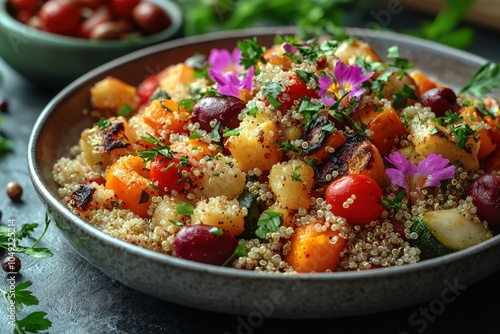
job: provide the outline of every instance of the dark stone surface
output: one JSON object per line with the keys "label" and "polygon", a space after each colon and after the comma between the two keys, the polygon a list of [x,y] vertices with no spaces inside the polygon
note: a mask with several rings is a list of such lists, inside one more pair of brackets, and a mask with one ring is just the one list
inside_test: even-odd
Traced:
{"label": "dark stone surface", "polygon": [[[458,292],[454,299],[447,302],[437,300],[389,312],[349,318],[313,320],[284,320],[219,314],[176,305],[136,292],[109,278],[89,264],[74,251],[55,226],[51,225],[40,246],[49,248],[56,254],[51,258],[37,260],[21,254],[22,274],[18,280],[31,280],[34,284],[29,288],[40,301],[39,305],[26,308],[17,315],[23,317],[31,311],[46,311],[53,324],[50,333],[202,333],[285,333],[316,332],[319,327],[330,333],[348,329],[355,333],[367,332],[390,333],[498,333],[498,301],[500,297],[500,271],[476,284]],[[0,209],[3,213],[1,223],[6,225],[9,219],[14,219],[18,227],[26,223],[36,222],[40,224],[36,231],[37,236],[41,233],[44,222],[45,210],[34,191],[28,176],[26,154],[27,144],[31,129],[39,113],[54,95],[32,86],[9,69],[1,60],[0,71],[4,78],[0,91],[0,96],[8,100],[9,110],[1,127],[2,133],[13,142],[13,151],[0,157]],[[498,34],[480,32],[470,51],[495,61],[500,62],[499,44],[500,40]],[[4,188],[8,181],[17,181],[23,186],[24,192],[21,203],[12,203],[5,193]],[[7,324],[7,304],[0,300],[0,333],[13,333],[13,328]],[[0,273],[0,288],[7,289],[6,277]]]}

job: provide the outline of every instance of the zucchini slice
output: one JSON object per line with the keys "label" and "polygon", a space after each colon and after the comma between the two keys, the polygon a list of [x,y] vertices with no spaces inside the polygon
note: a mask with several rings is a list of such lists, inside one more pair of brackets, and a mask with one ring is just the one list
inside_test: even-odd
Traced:
{"label": "zucchini slice", "polygon": [[264,207],[258,203],[258,196],[255,194],[249,191],[246,186],[242,193],[238,198],[240,207],[244,207],[248,209],[248,214],[244,218],[244,232],[238,237],[245,239],[249,239],[256,238],[255,232],[258,227],[258,221],[262,212],[264,211]]}
{"label": "zucchini slice", "polygon": [[[420,259],[428,259],[444,255],[476,245],[492,237],[491,231],[478,219],[468,219],[456,208],[452,209],[440,210],[426,212],[422,215],[414,220],[410,228],[411,236],[409,239],[410,244],[417,247],[421,250]],[[417,237],[413,238],[414,234]]]}

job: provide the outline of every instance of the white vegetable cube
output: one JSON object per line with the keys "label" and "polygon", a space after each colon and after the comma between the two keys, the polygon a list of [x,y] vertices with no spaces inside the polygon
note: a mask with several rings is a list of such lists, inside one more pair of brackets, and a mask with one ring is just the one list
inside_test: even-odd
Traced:
{"label": "white vegetable cube", "polygon": [[309,209],[310,205],[311,192],[314,182],[314,169],[301,160],[289,160],[291,161],[281,163],[274,165],[270,171],[269,178],[269,183],[272,191],[283,208],[291,210],[297,210],[301,208]]}

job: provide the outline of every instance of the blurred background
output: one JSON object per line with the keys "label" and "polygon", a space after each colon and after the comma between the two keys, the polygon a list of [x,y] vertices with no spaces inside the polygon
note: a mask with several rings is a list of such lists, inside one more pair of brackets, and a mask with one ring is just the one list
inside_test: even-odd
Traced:
{"label": "blurred background", "polygon": [[462,49],[468,49],[472,47],[479,31],[484,30],[500,32],[500,7],[496,0],[335,0],[177,0],[183,9],[185,17],[185,36],[193,35],[216,31],[238,29],[259,26],[297,25],[302,33],[313,33],[323,30],[330,31],[342,26],[387,30],[399,32],[424,38]]}

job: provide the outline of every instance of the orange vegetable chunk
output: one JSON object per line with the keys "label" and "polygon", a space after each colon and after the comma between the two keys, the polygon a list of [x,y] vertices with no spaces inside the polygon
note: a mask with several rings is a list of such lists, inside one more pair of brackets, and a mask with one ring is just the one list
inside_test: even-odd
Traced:
{"label": "orange vegetable chunk", "polygon": [[345,246],[345,239],[340,236],[338,231],[332,231],[329,227],[324,231],[321,230],[321,223],[310,223],[312,224],[301,225],[296,228],[294,233],[290,239],[291,244],[290,249],[286,256],[287,262],[298,272],[304,273],[311,272],[324,272],[328,270],[334,271],[338,264],[342,252]]}
{"label": "orange vegetable chunk", "polygon": [[395,111],[391,106],[386,106],[382,111],[376,111],[373,105],[367,105],[367,106],[356,111],[353,115],[353,119],[359,123],[363,122],[371,132],[371,136],[370,140],[377,148],[382,156],[386,156],[390,154],[393,148],[395,147],[400,136],[408,132],[408,131]]}
{"label": "orange vegetable chunk", "polygon": [[145,110],[142,116],[144,122],[154,130],[156,134],[159,134],[163,131],[167,131],[168,134],[173,133],[180,133],[187,132],[186,128],[190,114],[187,110],[181,107],[176,101],[162,98],[159,98],[152,101]]}
{"label": "orange vegetable chunk", "polygon": [[[474,132],[474,136],[479,137],[479,149],[477,153],[477,158],[482,159],[486,157],[490,154],[495,150],[496,146],[489,130],[485,128],[482,128]],[[471,126],[475,123],[482,122],[483,120],[474,107],[467,107],[462,109],[461,114],[465,122]]]}
{"label": "orange vegetable chunk", "polygon": [[415,70],[409,74],[412,79],[414,80],[418,90],[418,92],[420,95],[424,93],[429,90],[437,87],[436,83],[420,70]]}
{"label": "orange vegetable chunk", "polygon": [[145,218],[149,216],[148,209],[152,201],[152,196],[158,196],[158,192],[151,186],[151,182],[149,178],[149,172],[146,168],[144,161],[139,156],[127,156],[121,158],[111,165],[106,175],[106,179],[105,188],[113,190],[118,199],[122,201],[122,208],[126,208],[141,217]]}

